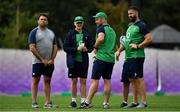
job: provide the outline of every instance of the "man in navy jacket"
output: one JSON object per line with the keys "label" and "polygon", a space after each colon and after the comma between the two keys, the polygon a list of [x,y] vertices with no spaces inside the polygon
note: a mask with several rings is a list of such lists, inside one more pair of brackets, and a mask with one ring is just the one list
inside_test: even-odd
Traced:
{"label": "man in navy jacket", "polygon": [[75,28],[74,29],[69,31],[68,35],[65,39],[63,47],[64,50],[67,54],[67,60],[68,74],[68,78],[71,78],[71,84],[72,100],[70,104],[70,107],[77,107],[76,99],[77,95],[77,83],[79,77],[80,79],[80,86],[81,100],[81,104],[82,106],[84,102],[86,97],[86,82],[88,70],[89,62],[88,52],[89,54],[93,49],[93,42],[89,35],[88,31],[84,29],[84,20],[82,16],[76,16],[74,20],[74,24]]}

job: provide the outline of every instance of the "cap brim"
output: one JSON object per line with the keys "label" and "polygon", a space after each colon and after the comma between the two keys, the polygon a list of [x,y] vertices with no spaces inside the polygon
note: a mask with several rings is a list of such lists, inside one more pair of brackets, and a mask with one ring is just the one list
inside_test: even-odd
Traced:
{"label": "cap brim", "polygon": [[84,23],[84,21],[77,20],[79,21],[73,21],[76,23],[80,22]]}

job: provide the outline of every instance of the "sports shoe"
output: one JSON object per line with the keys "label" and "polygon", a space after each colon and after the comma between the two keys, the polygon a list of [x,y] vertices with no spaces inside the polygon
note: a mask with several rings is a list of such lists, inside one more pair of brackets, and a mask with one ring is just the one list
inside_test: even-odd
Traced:
{"label": "sports shoe", "polygon": [[80,102],[80,107],[76,108],[78,109],[81,109],[85,107],[85,102],[81,103]]}
{"label": "sports shoe", "polygon": [[53,104],[51,101],[43,106],[45,107],[43,108],[58,108],[58,106]]}
{"label": "sports shoe", "polygon": [[121,102],[120,108],[123,108],[127,106],[129,104],[124,102],[122,104]]}
{"label": "sports shoe", "polygon": [[39,106],[37,102],[33,102],[32,104],[32,108],[39,108]]}
{"label": "sports shoe", "polygon": [[146,108],[147,106],[147,104],[141,103],[135,108]]}
{"label": "sports shoe", "polygon": [[77,107],[77,103],[74,101],[72,101],[69,106],[69,107],[73,107],[73,108]]}
{"label": "sports shoe", "polygon": [[136,103],[130,103],[130,104],[122,108],[134,108],[138,106],[139,104],[140,103],[134,104]]}
{"label": "sports shoe", "polygon": [[85,102],[84,102],[82,103],[81,103],[79,108],[83,108],[83,107],[85,104]]}
{"label": "sports shoe", "polygon": [[80,106],[80,108],[84,108],[87,109],[93,107],[92,105],[85,102],[81,104],[83,105]]}
{"label": "sports shoe", "polygon": [[109,103],[103,103],[103,108],[105,109],[109,109],[110,108]]}

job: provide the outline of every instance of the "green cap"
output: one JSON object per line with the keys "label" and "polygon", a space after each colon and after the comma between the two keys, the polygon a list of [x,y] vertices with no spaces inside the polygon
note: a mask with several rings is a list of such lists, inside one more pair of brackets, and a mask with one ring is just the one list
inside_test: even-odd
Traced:
{"label": "green cap", "polygon": [[92,17],[97,18],[106,18],[107,20],[107,15],[103,12],[99,12],[94,16]]}
{"label": "green cap", "polygon": [[82,16],[76,16],[74,20],[74,22],[84,22],[84,20]]}

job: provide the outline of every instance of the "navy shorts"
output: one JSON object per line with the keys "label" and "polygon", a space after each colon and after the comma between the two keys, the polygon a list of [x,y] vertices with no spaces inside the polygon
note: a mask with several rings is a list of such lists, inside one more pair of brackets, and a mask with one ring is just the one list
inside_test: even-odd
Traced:
{"label": "navy shorts", "polygon": [[92,79],[94,79],[99,80],[101,77],[102,75],[103,79],[105,79],[110,80],[111,78],[113,68],[114,64],[114,63],[107,62],[96,59],[93,63],[93,67],[91,80]]}
{"label": "navy shorts", "polygon": [[75,68],[69,68],[68,71],[68,78],[79,78],[77,77],[82,78],[87,78],[88,67],[86,68],[84,68],[83,64],[81,62],[77,62],[76,60],[74,67]]}
{"label": "navy shorts", "polygon": [[33,64],[32,67],[32,77],[38,77],[42,75],[44,75],[51,78],[54,70],[54,64],[45,66],[43,63],[35,63],[37,64]]}
{"label": "navy shorts", "polygon": [[123,69],[122,73],[121,82],[128,83],[129,83],[129,78],[143,78],[143,70],[144,58],[130,58],[128,59],[124,62]]}

